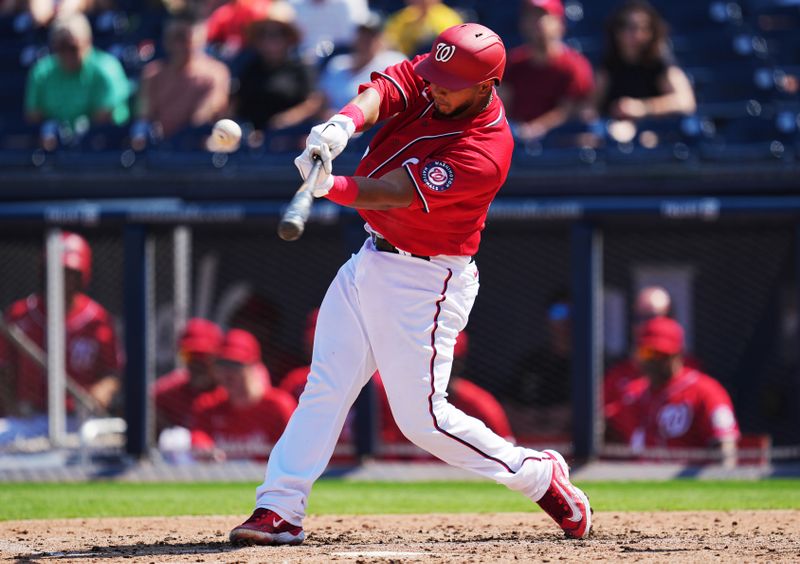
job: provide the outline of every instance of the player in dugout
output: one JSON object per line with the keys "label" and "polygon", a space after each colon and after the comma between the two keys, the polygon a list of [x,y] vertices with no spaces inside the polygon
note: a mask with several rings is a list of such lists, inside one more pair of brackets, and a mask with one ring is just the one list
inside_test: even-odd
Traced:
{"label": "player in dugout", "polygon": [[707,448],[718,449],[718,457],[726,467],[736,466],[736,443],[740,435],[731,400],[726,390],[718,381],[694,368],[683,365],[684,331],[677,321],[664,317],[656,317],[646,322],[640,327],[637,342],[637,359],[650,384],[633,407],[638,414],[639,426],[631,438],[631,445],[636,452],[646,448]]}
{"label": "player in dugout", "polygon": [[[358,95],[327,122],[313,127],[304,152],[294,161],[306,179],[316,158],[324,165],[312,190],[314,195],[357,210],[366,223],[368,235],[361,249],[340,269],[324,297],[317,322],[311,371],[299,405],[269,458],[264,482],[257,490],[256,510],[245,522],[231,531],[230,540],[237,544],[300,544],[305,538],[302,524],[311,487],[326,467],[352,403],[376,369],[380,371],[395,420],[406,438],[444,461],[500,483],[538,503],[571,538],[584,538],[591,530],[591,511],[587,496],[570,482],[568,465],[558,452],[516,446],[448,403],[446,394],[457,336],[465,327],[480,284],[475,258],[490,203],[505,182],[514,145],[503,105],[495,90],[502,78],[506,60],[505,46],[498,35],[485,26],[471,23],[450,27],[436,37],[430,52],[371,75],[371,81],[360,86]],[[355,132],[367,129],[380,121],[387,121],[371,142],[353,176],[333,176],[332,163]]]}
{"label": "player in dugout", "polygon": [[[91,279],[92,251],[86,240],[78,234],[64,231],[61,235],[64,276],[65,328],[66,337],[65,358],[67,376],[73,386],[83,391],[94,404],[92,408],[105,412],[113,411],[120,386],[119,374],[122,366],[122,357],[113,326],[113,320],[106,309],[84,293]],[[22,346],[10,337],[0,337],[0,378],[5,415],[17,418],[21,437],[47,433],[48,381],[44,370],[24,352]],[[19,329],[41,352],[45,347],[47,314],[44,294],[34,293],[11,304],[5,312],[4,320],[7,327]],[[67,414],[76,415],[77,404],[70,394],[66,399]]]}

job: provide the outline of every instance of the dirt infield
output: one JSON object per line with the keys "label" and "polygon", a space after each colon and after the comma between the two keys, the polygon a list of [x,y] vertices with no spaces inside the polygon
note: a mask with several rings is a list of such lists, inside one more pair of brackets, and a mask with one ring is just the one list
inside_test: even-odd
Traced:
{"label": "dirt infield", "polygon": [[234,548],[226,542],[227,532],[241,520],[235,517],[126,518],[0,522],[0,561],[23,562],[222,562],[226,563],[269,562],[303,563],[316,562],[366,563],[379,562],[508,562],[512,561],[583,562],[588,560],[698,562],[702,561],[775,562],[800,562],[800,511],[741,511],[721,512],[595,513],[595,531],[589,539],[578,541],[564,539],[543,513],[349,516],[319,516],[306,519],[307,540],[301,547],[262,547]]}

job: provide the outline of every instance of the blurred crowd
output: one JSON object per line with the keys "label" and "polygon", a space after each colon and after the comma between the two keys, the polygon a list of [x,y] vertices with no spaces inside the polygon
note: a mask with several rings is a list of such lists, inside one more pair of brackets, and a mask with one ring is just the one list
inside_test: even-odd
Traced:
{"label": "blurred crowd", "polygon": [[[593,6],[559,0],[517,0],[494,9],[480,2],[332,0],[174,0],[127,6],[123,0],[8,0],[1,5],[7,14],[18,14],[13,24],[38,38],[45,32],[47,45],[21,56],[30,64],[25,85],[24,112],[29,123],[41,124],[41,141],[47,149],[108,124],[124,130],[125,143],[138,150],[169,139],[195,138],[218,118],[231,117],[244,126],[246,147],[261,147],[271,132],[299,130],[328,117],[346,103],[373,71],[428,51],[437,32],[463,21],[478,19],[500,32],[509,47],[506,75],[500,91],[517,139],[532,154],[550,131],[558,131],[548,145],[592,147],[608,139],[650,147],[679,132],[637,129],[636,124],[657,118],[694,115],[698,107],[693,84],[701,82],[703,72],[715,72],[712,62],[689,77],[676,56],[686,36],[671,38],[667,21],[647,0],[630,0]],[[741,6],[737,16],[732,4],[715,8],[712,2],[704,10],[709,25],[726,31],[713,37],[704,28],[702,40],[680,54],[686,59],[698,60],[697,47],[720,41],[720,62],[735,63],[747,74],[758,52],[752,45],[749,54],[735,52],[744,27],[732,32],[730,26],[742,23]],[[792,42],[787,39],[788,64],[772,67],[772,75],[742,79],[787,100],[796,99],[798,87]],[[685,122],[683,134],[725,124],[732,118],[767,114],[766,109],[741,106],[737,115],[718,105],[703,112],[715,120],[710,123]],[[792,30],[795,19],[758,19],[760,27]],[[569,29],[600,34],[600,26],[585,23],[598,15],[605,21],[605,35],[568,37]],[[797,124],[782,118],[777,123],[795,132]],[[738,96],[744,103],[757,94],[742,91]],[[292,139],[279,149],[294,149],[298,139]],[[722,98],[703,94],[709,103]]]}

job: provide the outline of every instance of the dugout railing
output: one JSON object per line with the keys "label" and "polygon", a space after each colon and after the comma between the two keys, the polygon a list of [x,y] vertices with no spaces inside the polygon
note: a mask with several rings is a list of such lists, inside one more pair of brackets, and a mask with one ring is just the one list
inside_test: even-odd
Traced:
{"label": "dugout railing", "polygon": [[[468,377],[495,395],[508,410],[516,440],[536,445],[564,445],[578,459],[625,454],[624,447],[604,444],[600,389],[604,369],[630,347],[630,302],[637,287],[660,281],[674,293],[678,318],[686,325],[690,351],[731,394],[743,432],[750,436],[769,437],[775,457],[797,458],[800,445],[800,372],[797,355],[800,338],[798,269],[800,265],[800,196],[621,197],[573,197],[501,198],[491,208],[478,261],[483,285],[469,324]],[[189,201],[173,198],[18,202],[0,205],[0,252],[4,273],[0,288],[3,307],[34,289],[39,281],[43,244],[57,229],[80,231],[94,247],[95,263],[90,292],[119,320],[118,331],[125,352],[123,402],[117,407],[126,422],[124,448],[133,457],[147,456],[156,447],[150,387],[155,378],[175,365],[174,337],[188,317],[198,315],[227,322],[236,310],[269,322],[259,326],[270,345],[265,359],[278,372],[305,361],[302,339],[306,314],[317,305],[337,268],[364,240],[362,224],[354,213],[321,201],[315,207],[304,238],[291,244],[279,240],[274,230],[284,204],[273,201]],[[570,301],[570,350],[563,362],[544,354],[542,364],[552,363],[533,383],[519,380],[517,370],[527,351],[549,347],[548,310],[555,296]],[[343,458],[369,455],[406,456],[402,447],[382,445],[379,403],[369,387],[355,409]],[[535,390],[522,403],[520,388]]]}

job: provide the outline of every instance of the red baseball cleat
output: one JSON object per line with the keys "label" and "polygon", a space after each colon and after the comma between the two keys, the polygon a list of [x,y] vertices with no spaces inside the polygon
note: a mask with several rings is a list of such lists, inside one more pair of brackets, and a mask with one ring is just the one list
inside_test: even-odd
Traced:
{"label": "red baseball cleat", "polygon": [[592,512],[588,498],[583,491],[573,485],[569,479],[569,468],[563,457],[557,452],[553,450],[544,450],[544,454],[553,460],[553,474],[550,485],[544,496],[537,502],[542,509],[555,520],[568,537],[579,539],[587,537],[590,531]]}
{"label": "red baseball cleat", "polygon": [[234,528],[229,535],[230,542],[236,545],[299,545],[304,541],[305,535],[301,526],[296,526],[289,523],[273,511],[262,508],[257,508],[250,517],[242,524]]}

